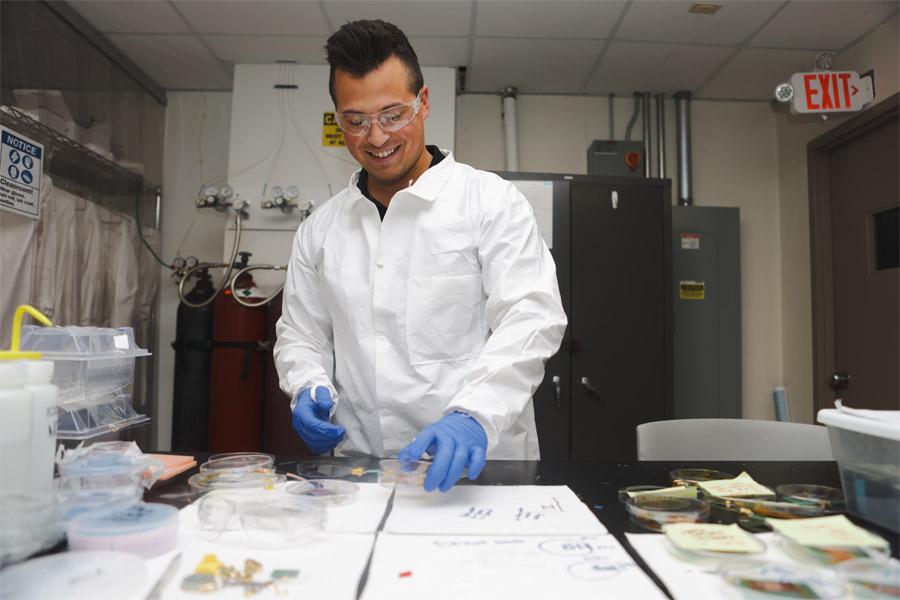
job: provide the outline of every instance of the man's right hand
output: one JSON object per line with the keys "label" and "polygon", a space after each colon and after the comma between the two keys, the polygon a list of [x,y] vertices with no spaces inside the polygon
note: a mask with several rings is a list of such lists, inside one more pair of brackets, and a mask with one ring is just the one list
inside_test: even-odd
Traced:
{"label": "man's right hand", "polygon": [[[299,395],[293,411],[293,427],[311,451],[317,454],[324,454],[334,449],[339,442],[343,440],[346,431],[344,427],[334,425],[328,422],[329,414],[333,405],[329,390],[321,385],[303,390]],[[315,389],[315,399],[311,396]]]}

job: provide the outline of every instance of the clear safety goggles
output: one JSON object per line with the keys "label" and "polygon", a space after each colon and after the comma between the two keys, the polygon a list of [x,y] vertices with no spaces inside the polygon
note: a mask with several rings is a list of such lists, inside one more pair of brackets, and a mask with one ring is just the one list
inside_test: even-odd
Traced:
{"label": "clear safety goggles", "polygon": [[335,116],[339,126],[347,134],[353,136],[362,136],[368,132],[373,121],[378,123],[383,131],[395,131],[404,127],[415,118],[420,109],[422,92],[426,89],[422,87],[419,91],[415,100],[411,103],[396,106],[386,109],[375,114],[368,115],[356,113],[340,113]]}
{"label": "clear safety goggles", "polygon": [[199,534],[202,539],[209,541],[232,539],[234,543],[233,534],[242,530],[245,538],[259,546],[279,547],[299,543],[307,540],[323,529],[327,521],[326,505],[321,503],[276,492],[273,498],[257,499],[211,491],[200,500],[198,508]]}

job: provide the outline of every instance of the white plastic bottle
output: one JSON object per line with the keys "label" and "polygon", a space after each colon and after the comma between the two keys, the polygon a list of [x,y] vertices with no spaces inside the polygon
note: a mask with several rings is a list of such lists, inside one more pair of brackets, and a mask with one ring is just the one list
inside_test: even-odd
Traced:
{"label": "white plastic bottle", "polygon": [[55,363],[47,360],[24,360],[26,371],[26,381],[24,389],[32,394],[31,441],[31,451],[29,457],[29,491],[40,492],[49,490],[54,476],[57,435],[57,413],[58,387],[51,383]]}
{"label": "white plastic bottle", "polygon": [[4,493],[24,493],[28,488],[29,472],[29,455],[31,451],[31,434],[32,406],[31,393],[24,389],[26,368],[22,360],[0,360],[0,490]]}

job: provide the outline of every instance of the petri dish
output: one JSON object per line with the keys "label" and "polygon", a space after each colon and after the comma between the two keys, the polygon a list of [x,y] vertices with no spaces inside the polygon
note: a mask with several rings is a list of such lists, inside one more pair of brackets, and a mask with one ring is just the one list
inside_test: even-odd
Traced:
{"label": "petri dish", "polygon": [[824,515],[822,508],[816,505],[804,505],[787,502],[746,497],[737,498],[725,497],[718,497],[704,494],[703,499],[715,508],[722,508],[736,510],[745,515],[763,518],[793,519],[800,518],[819,517]]}
{"label": "petri dish", "polygon": [[331,506],[345,506],[353,503],[358,499],[359,491],[359,486],[354,483],[341,480],[320,479],[310,481],[289,483],[284,490],[290,495],[305,498]]}
{"label": "petri dish", "polygon": [[633,494],[636,493],[653,491],[662,489],[666,489],[662,486],[650,485],[636,485],[632,486],[628,486],[618,489],[618,498],[620,502],[626,502],[629,497],[629,493]]}
{"label": "petri dish", "polygon": [[667,549],[675,556],[689,561],[704,562],[731,560],[737,558],[750,558],[760,556],[766,552],[767,548],[766,544],[754,536],[747,534],[749,538],[755,546],[753,549],[737,552],[690,549],[684,548],[676,544],[667,536],[665,542]]}
{"label": "petri dish", "polygon": [[32,559],[26,562],[4,568],[0,584],[0,598],[33,599],[62,598],[71,599],[118,599],[133,596],[143,585],[147,576],[145,562],[142,558],[127,552],[91,551],[53,554]]}
{"label": "petri dish", "polygon": [[68,550],[80,551],[89,550],[104,550],[129,552],[143,558],[152,558],[173,550],[177,545],[179,520],[178,509],[170,505],[158,503],[142,503],[128,508],[110,511],[106,510],[87,511],[71,519],[67,526]]}
{"label": "petri dish", "polygon": [[809,598],[829,600],[845,597],[845,590],[839,579],[825,570],[816,568],[757,560],[734,560],[724,562],[716,571],[720,576],[723,584],[730,594],[744,599]]}
{"label": "petri dish", "polygon": [[835,573],[853,595],[854,598],[880,599],[888,599],[895,600],[900,597],[900,561],[892,558],[887,560],[871,559],[855,559],[842,562],[835,566]]}
{"label": "petri dish", "polygon": [[885,560],[890,557],[890,550],[889,546],[882,548],[867,546],[813,546],[800,544],[781,532],[776,530],[776,540],[781,546],[785,553],[801,561],[824,566],[832,566],[847,561],[858,559],[866,559]]}
{"label": "petri dish", "polygon": [[286,480],[286,476],[275,472],[235,471],[227,470],[223,471],[201,472],[190,477],[189,484],[193,492],[204,491],[210,491],[216,489],[226,489],[269,488]]}
{"label": "petri dish", "polygon": [[351,476],[355,465],[347,465],[346,461],[340,461],[332,458],[322,457],[324,458],[309,459],[298,462],[296,469],[297,474],[308,479],[325,478],[333,479],[347,477]]}
{"label": "petri dish", "polygon": [[678,486],[682,485],[686,486],[697,485],[698,482],[703,481],[730,479],[736,478],[731,474],[719,471],[707,469],[678,469],[669,472],[670,481],[673,486]]}
{"label": "petri dish", "polygon": [[53,547],[64,537],[64,530],[61,521],[61,509],[51,492],[5,493],[0,496],[0,566],[5,566],[22,560],[36,553]]}
{"label": "petri dish", "polygon": [[326,526],[327,518],[326,507],[321,503],[293,497],[282,496],[278,498],[256,501],[243,506],[240,511],[240,521],[247,539],[260,546],[277,547],[305,542],[313,537]]}
{"label": "petri dish", "polygon": [[775,487],[779,499],[800,505],[807,505],[818,506],[823,514],[832,514],[846,512],[846,503],[842,489],[825,486],[808,484],[788,484]]}
{"label": "petri dish", "polygon": [[704,522],[708,519],[710,510],[709,504],[701,500],[677,496],[659,495],[629,497],[625,503],[631,521],[640,526],[655,531],[661,531],[663,525],[671,523],[688,522]]}
{"label": "petri dish", "polygon": [[378,483],[383,486],[401,491],[424,491],[424,480],[431,463],[424,461],[415,461],[401,464],[397,459],[383,459],[379,463]]}
{"label": "petri dish", "polygon": [[200,473],[212,472],[233,471],[274,472],[274,456],[269,454],[248,452],[237,452],[231,453],[217,454],[212,456],[204,463],[200,467]]}

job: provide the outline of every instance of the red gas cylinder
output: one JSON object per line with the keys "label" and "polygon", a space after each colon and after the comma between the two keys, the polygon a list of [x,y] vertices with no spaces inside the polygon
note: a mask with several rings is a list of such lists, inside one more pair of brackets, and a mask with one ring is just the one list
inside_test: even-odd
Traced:
{"label": "red gas cylinder", "polygon": [[[262,451],[263,409],[265,374],[266,307],[245,307],[235,301],[230,289],[226,289],[215,301],[215,310],[210,388],[208,451],[215,452]],[[266,298],[255,284],[250,273],[240,275],[233,286],[244,302],[260,302]],[[247,265],[249,253],[242,253],[240,268]]]}

